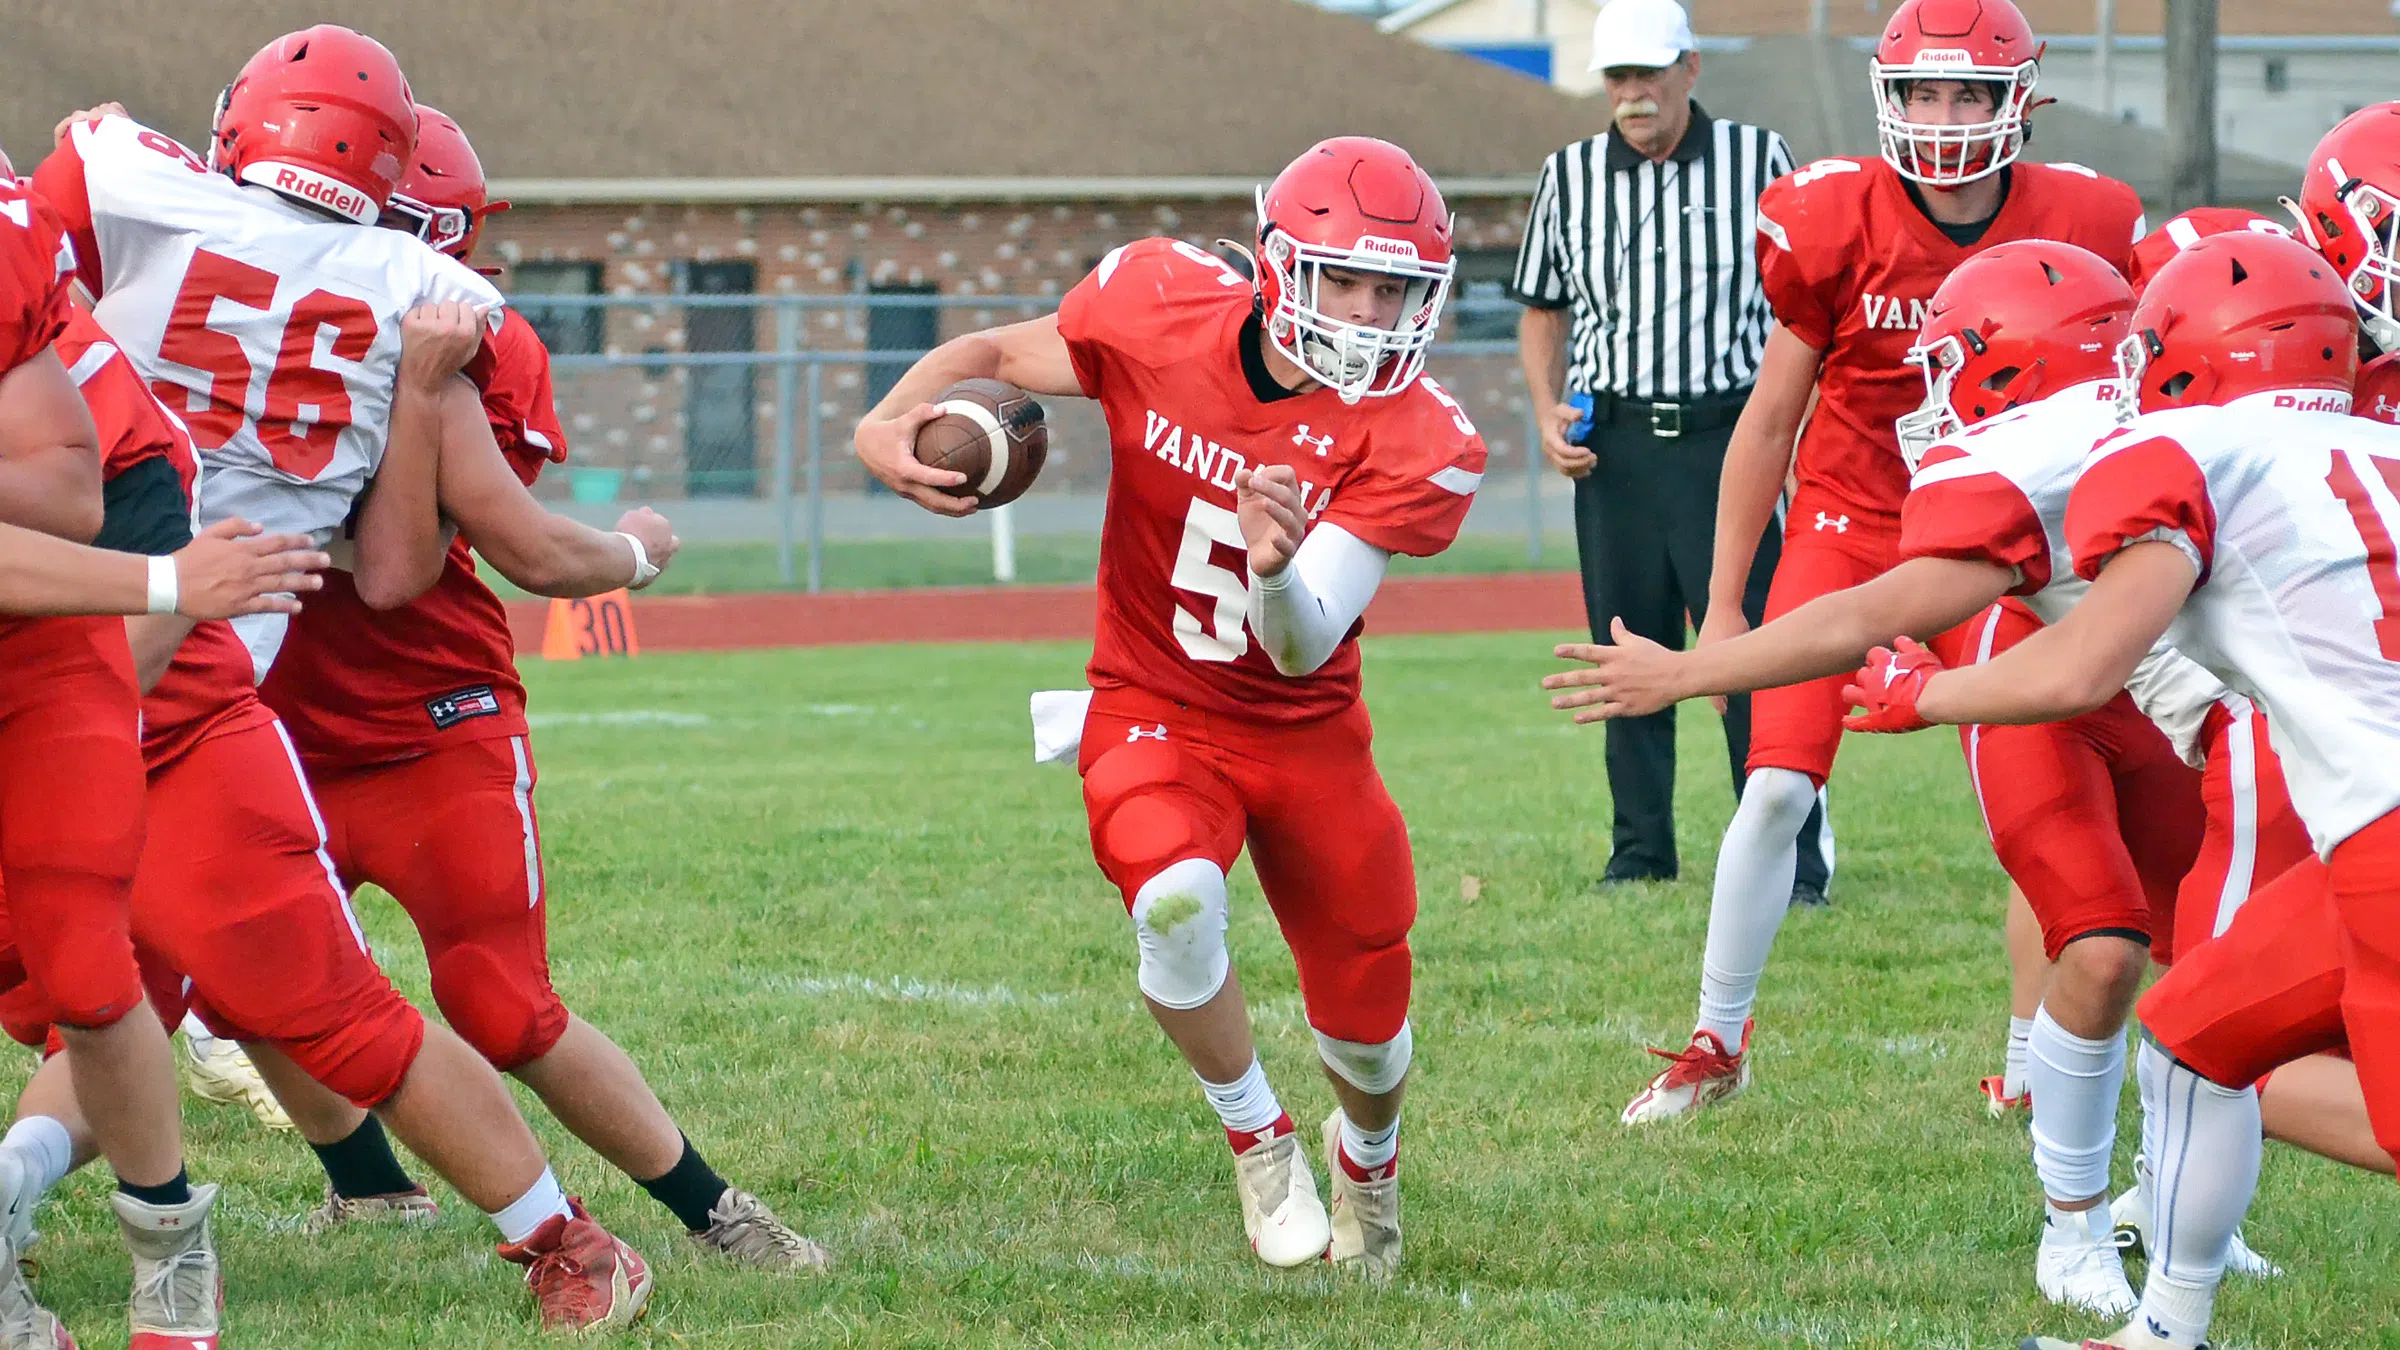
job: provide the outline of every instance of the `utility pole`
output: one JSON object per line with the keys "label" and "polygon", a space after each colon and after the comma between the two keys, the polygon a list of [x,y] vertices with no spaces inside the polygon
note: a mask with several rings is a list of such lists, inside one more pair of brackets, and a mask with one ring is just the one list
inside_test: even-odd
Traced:
{"label": "utility pole", "polygon": [[2095,47],[2094,51],[2098,109],[2111,122],[2119,118],[2114,89],[2114,42],[2116,23],[2116,0],[2096,0]]}
{"label": "utility pole", "polygon": [[2168,211],[2173,214],[2217,201],[2216,109],[2218,0],[2166,0],[2166,113],[2168,145]]}
{"label": "utility pole", "polygon": [[1811,0],[1810,19],[1810,32],[1812,36],[1821,38],[1825,36],[1829,29],[1829,0]]}

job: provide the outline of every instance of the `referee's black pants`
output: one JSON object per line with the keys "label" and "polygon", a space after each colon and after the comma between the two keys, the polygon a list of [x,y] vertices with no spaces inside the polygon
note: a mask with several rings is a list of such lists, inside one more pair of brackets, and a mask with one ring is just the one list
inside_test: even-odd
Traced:
{"label": "referee's black pants", "polygon": [[[1720,476],[1731,427],[1661,438],[1644,426],[1598,426],[1585,443],[1597,458],[1593,471],[1574,485],[1575,524],[1587,617],[1595,643],[1610,642],[1610,618],[1621,617],[1632,632],[1680,651],[1687,643],[1687,622],[1695,629],[1706,619]],[[1614,811],[1611,876],[1673,876],[1680,870],[1673,820],[1676,743],[1676,715],[1672,709],[1652,716],[1609,721],[1605,729],[1605,761]],[[1821,796],[1800,835],[1796,886],[1825,890],[1831,877],[1832,845]],[[1752,626],[1760,623],[1783,539],[1780,508],[1759,544],[1744,593],[1744,612]],[[1722,721],[1736,798],[1744,783],[1750,731],[1749,698],[1734,696]]]}

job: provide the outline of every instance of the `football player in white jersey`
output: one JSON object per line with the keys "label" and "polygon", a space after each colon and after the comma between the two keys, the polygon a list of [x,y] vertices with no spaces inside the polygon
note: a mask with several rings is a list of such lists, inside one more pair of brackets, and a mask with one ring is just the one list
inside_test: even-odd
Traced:
{"label": "football player in white jersey", "polygon": [[[202,463],[198,511],[203,520],[236,511],[328,544],[345,533],[358,592],[373,607],[403,603],[434,578],[445,543],[436,510],[436,460],[444,417],[484,430],[480,392],[456,371],[482,359],[483,318],[500,297],[481,277],[412,236],[375,227],[416,138],[415,102],[391,53],[359,33],[327,24],[276,40],[247,62],[220,102],[207,161],[117,113],[71,118],[34,184],[67,221],[99,319],[162,400],[186,421]],[[550,1328],[626,1327],[643,1312],[652,1282],[646,1262],[566,1198],[496,1071],[455,1036],[393,1006],[387,979],[335,981],[299,959],[317,948],[287,935],[257,938],[259,979],[300,982],[349,1009],[359,1054],[395,1071],[334,1082],[349,1060],[276,1027],[255,1027],[254,1058],[293,1063],[372,1111],[495,1222],[505,1258],[521,1265]],[[281,643],[281,624],[241,628],[256,673],[263,674]]]}
{"label": "football player in white jersey", "polygon": [[2095,1345],[2130,1350],[2203,1345],[2233,1233],[2256,1185],[2261,1145],[2255,1081],[2280,1063],[2349,1045],[2378,1143],[2400,1154],[2400,552],[2400,430],[2347,415],[2357,365],[2357,315],[2336,269],[2298,242],[2241,231],[2200,241],[2162,268],[2138,306],[2118,365],[2143,414],[2095,447],[2070,497],[2064,525],[2074,569],[2093,584],[2060,621],[1989,664],[1949,671],[1912,644],[1875,652],[1857,678],[1854,730],[1905,731],[1936,723],[2042,722],[2082,711],[2113,695],[2161,637],[2265,709],[2295,804],[2318,852],[2252,897],[2223,934],[2186,957],[2142,999],[2142,1075],[2173,1108],[2154,1135],[2159,1220],[2141,1304],[2131,1324]]}
{"label": "football player in white jersey", "polygon": [[[2067,558],[2063,516],[2086,449],[2125,420],[2112,360],[2135,302],[2126,281],[2098,257],[2066,243],[2016,240],[1964,262],[1939,288],[1911,356],[1925,374],[1926,402],[1898,424],[1902,451],[1917,470],[1902,512],[1901,564],[1885,577],[1820,599],[1759,630],[1716,646],[1680,652],[1639,641],[1559,649],[1593,667],[1546,680],[1581,717],[1643,714],[1667,699],[1729,693],[1835,672],[1895,634],[1942,634],[2005,596],[2019,597],[2045,622],[2062,617],[2086,588]],[[2057,964],[2033,1023],[2030,1051],[2035,1165],[2048,1200],[2035,1283],[2051,1300],[2119,1316],[2136,1303],[2121,1267],[2108,1200],[2116,1109],[2125,1070],[2124,1027],[2153,943],[2164,954],[2179,887],[2213,921],[2234,850],[2204,847],[2198,766],[2247,717],[2216,678],[2161,643],[2134,672],[2128,697],[2044,728],[1974,728],[1963,746],[1996,852],[2033,905]],[[2019,642],[2032,628],[1995,606],[1979,650],[1952,651],[1959,660],[1991,659],[1995,632]],[[2236,832],[2230,813],[2209,813],[2213,837]],[[2216,858],[2214,872],[2195,871],[2195,856]],[[2244,1252],[2258,1274],[2272,1269]]]}

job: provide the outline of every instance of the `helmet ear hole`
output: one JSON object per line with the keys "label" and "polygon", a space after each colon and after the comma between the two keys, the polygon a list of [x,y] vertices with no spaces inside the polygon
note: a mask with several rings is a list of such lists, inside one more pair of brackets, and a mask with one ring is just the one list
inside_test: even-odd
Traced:
{"label": "helmet ear hole", "polygon": [[2159,392],[2167,398],[2178,398],[2190,387],[2194,379],[2193,372],[2185,371],[2172,376],[2159,386]]}
{"label": "helmet ear hole", "polygon": [[2021,367],[2009,366],[1996,371],[1981,382],[1979,387],[1989,392],[2000,393],[2005,391],[2017,378],[2021,373]]}

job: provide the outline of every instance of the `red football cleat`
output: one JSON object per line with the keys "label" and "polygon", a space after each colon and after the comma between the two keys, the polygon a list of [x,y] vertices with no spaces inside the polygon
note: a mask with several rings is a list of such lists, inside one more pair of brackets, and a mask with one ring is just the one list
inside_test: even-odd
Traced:
{"label": "red football cleat", "polygon": [[2030,1088],[2013,1097],[2006,1094],[2004,1075],[1992,1075],[1981,1079],[1980,1090],[1989,1116],[1997,1121],[2016,1111],[2030,1110],[2031,1095]]}
{"label": "red football cleat", "polygon": [[589,1218],[578,1200],[570,1200],[572,1216],[553,1216],[522,1243],[501,1243],[497,1252],[504,1259],[526,1267],[526,1283],[536,1297],[543,1326],[548,1330],[620,1329],[631,1326],[643,1314],[654,1283],[647,1263],[637,1252]]}

